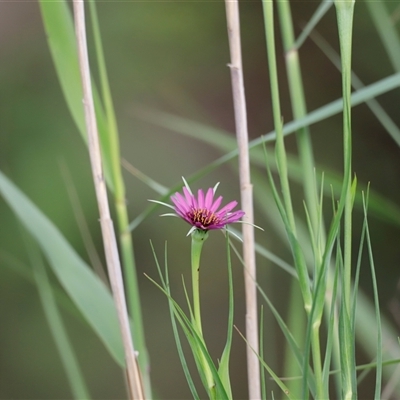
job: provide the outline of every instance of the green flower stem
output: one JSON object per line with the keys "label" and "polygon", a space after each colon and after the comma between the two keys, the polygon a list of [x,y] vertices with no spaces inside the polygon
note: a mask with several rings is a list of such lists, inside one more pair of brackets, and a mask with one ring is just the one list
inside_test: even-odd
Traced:
{"label": "green flower stem", "polygon": [[193,310],[194,314],[193,316],[194,320],[193,321],[196,327],[199,336],[203,336],[202,332],[202,328],[200,306],[199,283],[200,258],[203,244],[207,237],[207,233],[203,231],[197,230],[192,234],[192,252],[191,256],[192,274],[192,280],[193,302]]}
{"label": "green flower stem", "polygon": [[[195,328],[205,347],[205,342],[203,337],[202,328],[200,305],[199,283],[200,267],[200,258],[203,245],[208,236],[208,231],[198,230],[193,231],[192,238],[191,267],[192,267],[192,281],[193,303],[193,314],[192,321]],[[214,391],[214,382],[210,368],[202,351],[199,351],[199,361],[204,372],[206,379],[210,396]]]}

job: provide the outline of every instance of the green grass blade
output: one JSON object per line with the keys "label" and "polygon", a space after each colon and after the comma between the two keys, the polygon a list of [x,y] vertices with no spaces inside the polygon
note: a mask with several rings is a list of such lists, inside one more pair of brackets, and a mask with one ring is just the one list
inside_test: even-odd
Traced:
{"label": "green grass blade", "polygon": [[[366,295],[359,289],[357,297],[356,330],[356,334],[357,342],[361,344],[364,350],[370,359],[374,359],[376,356],[376,346],[378,341],[376,319],[371,316],[375,315],[375,306],[371,303]],[[394,328],[388,319],[383,315],[381,315],[382,343],[385,343],[385,347],[382,350],[382,357],[385,359],[396,359],[400,358],[400,347],[398,341],[398,329]],[[388,381],[393,378],[393,374],[398,374],[397,366],[389,365],[383,369],[383,375],[385,380]],[[394,398],[400,398],[400,380],[392,381],[394,390],[393,393]]]}
{"label": "green grass blade", "polygon": [[[237,150],[230,151],[235,145],[235,140],[226,132],[214,129],[210,135],[205,135],[206,139],[200,133],[214,128],[193,121],[193,129],[191,129],[191,121],[183,118],[164,113],[154,112],[148,114],[149,118],[145,120],[158,126],[165,127],[183,135],[192,137],[198,140],[203,141],[224,152],[231,151],[205,167],[189,178],[190,182],[204,176],[215,169],[237,157]],[[370,191],[369,214],[373,215],[387,223],[400,226],[400,209],[397,204],[383,197],[376,192]],[[283,130],[284,134],[290,134],[303,127],[307,126],[307,122],[313,123],[324,119],[330,115],[325,115],[325,107],[334,108],[335,112],[331,115],[338,114],[343,108],[342,100],[336,100],[335,107],[331,107],[332,103],[313,112],[308,113],[306,117],[297,120],[284,125]],[[249,146],[253,149],[251,153],[251,161],[258,165],[265,165],[265,158],[263,152],[255,147],[262,144],[264,140],[268,142],[275,140],[275,133],[271,132],[262,138],[251,141]],[[317,170],[324,170],[325,181],[332,185],[335,195],[339,197],[342,186],[342,179],[338,174],[325,167],[320,166]],[[299,163],[296,158],[288,156],[289,177],[296,182],[302,182],[301,168]],[[153,212],[156,207],[155,205],[151,205],[134,220],[130,225],[131,230],[135,229],[145,218]],[[400,74],[396,74],[389,79],[391,83],[400,86]],[[362,210],[362,196],[358,194],[355,200],[355,206]],[[177,186],[166,194],[161,201],[163,201],[179,187]],[[330,187],[327,186],[323,191],[327,196],[331,197]],[[378,87],[387,83],[386,78],[375,85]],[[361,190],[366,189],[366,185],[359,185]],[[269,162],[270,169],[274,169],[273,163]],[[318,118],[314,118],[317,114],[321,114]],[[311,122],[308,118],[312,115]],[[319,174],[317,177],[319,182]]]}
{"label": "green grass blade", "polygon": [[135,346],[139,353],[138,359],[143,378],[146,397],[152,397],[149,372],[150,368],[145,339],[142,312],[133,246],[131,238],[128,233],[129,229],[129,219],[126,201],[126,194],[124,181],[122,176],[119,137],[117,124],[107,72],[95,2],[91,1],[89,3],[96,57],[100,80],[100,85],[102,101],[104,108],[104,113],[99,113],[97,119],[102,119],[101,125],[103,137],[103,159],[106,161],[113,185],[114,204],[116,212],[116,218],[118,222],[118,235],[128,307],[133,320],[133,334]]}
{"label": "green grass blade", "polygon": [[323,0],[307,23],[302,32],[299,36],[295,43],[294,42],[293,48],[299,49],[318,23],[329,10],[333,4],[333,0]]}
{"label": "green grass blade", "polygon": [[[387,131],[399,147],[400,145],[400,129],[393,120],[383,108],[376,99],[371,99],[366,101],[367,105],[382,125]],[[311,36],[312,39],[316,44],[339,70],[341,69],[340,57],[329,43],[325,39],[315,32],[313,32]],[[359,90],[365,86],[356,74],[352,71],[352,84],[355,89]]]}
{"label": "green grass blade", "polygon": [[[305,364],[304,361],[304,356],[291,332],[282,318],[265,292],[259,284],[255,282],[257,289],[266,302],[271,311],[275,318],[282,332],[283,333],[291,351],[295,357],[297,362],[302,369]],[[310,368],[308,372],[310,390],[314,395],[315,391],[315,382],[313,374]],[[244,262],[239,252],[233,244],[231,243],[232,248],[243,266]]]}
{"label": "green grass blade", "polygon": [[238,332],[243,339],[246,343],[253,351],[257,356],[258,357],[260,362],[280,388],[286,397],[291,400],[294,400],[293,396],[288,388],[284,383],[278,376],[260,356],[260,355],[255,352],[254,350],[249,344],[247,340],[244,336],[239,330]]}
{"label": "green grass blade", "polygon": [[351,328],[352,322],[351,324],[350,316],[347,312],[347,306],[342,295],[339,322],[340,355],[341,364],[342,388],[341,398],[345,400],[356,399],[357,397],[357,391],[355,383],[355,374],[354,349],[354,345],[352,339],[354,336]]}
{"label": "green grass blade", "polygon": [[[43,22],[48,40],[49,47],[63,94],[74,121],[79,131],[85,142],[87,142],[82,100],[83,93],[79,69],[78,56],[72,16],[67,1],[61,0],[55,2],[51,2],[44,0],[40,0],[40,6]],[[97,122],[102,150],[105,177],[110,190],[114,189],[110,167],[110,158],[106,122],[98,94],[93,84],[93,94],[95,105]]]}
{"label": "green grass blade", "polygon": [[[217,400],[231,400],[226,391],[213,362],[201,337],[197,333],[197,329],[187,317],[182,309],[161,285],[145,274],[150,281],[164,293],[172,304],[174,313],[190,344],[193,353],[199,366],[200,354],[201,354],[202,359],[205,359],[212,374],[215,384],[214,391],[216,392],[209,393],[210,399]],[[202,381],[206,384],[204,376]]]}
{"label": "green grass blade", "polygon": [[[224,151],[230,151],[234,148],[231,143],[235,140],[230,137],[230,143],[225,140],[221,140],[223,134],[229,136],[228,132],[209,127],[208,125],[192,121],[188,119],[153,110],[139,115],[138,118],[145,121],[194,138],[213,145],[218,148]],[[309,112],[302,118],[283,124],[283,135],[289,135],[304,127],[309,126],[322,121],[343,111],[343,100],[340,98]],[[366,101],[400,87],[400,73],[396,73],[362,88],[352,93],[351,98],[351,103],[352,107],[365,103]],[[274,142],[277,134],[273,131],[265,134],[261,137],[250,141],[248,146],[252,149],[260,145],[264,142]],[[230,156],[229,161],[237,156],[237,150],[234,150]],[[202,132],[206,133],[203,136]],[[191,128],[193,122],[193,127]]]}
{"label": "green grass blade", "polygon": [[[282,35],[285,58],[286,69],[288,78],[291,106],[294,120],[298,120],[307,114],[307,110],[299,58],[298,49],[294,47],[294,30],[290,5],[290,2],[277,2],[280,24]],[[314,177],[315,171],[315,164],[312,145],[310,132],[308,127],[300,128],[296,133],[296,138],[302,175],[302,185],[312,224],[313,230],[317,231],[317,189]]]}
{"label": "green grass blade", "polygon": [[[24,279],[31,284],[36,285],[35,279],[33,273],[29,267],[19,260],[12,255],[5,251],[0,249],[0,261],[2,265],[8,268],[13,272],[16,273],[19,277]],[[52,287],[52,293],[59,307],[60,307],[74,318],[78,320],[84,325],[86,321],[75,305],[62,288],[57,285]]]}
{"label": "green grass blade", "polygon": [[[198,394],[188,366],[186,360],[183,350],[177,326],[173,303],[169,299],[169,309],[172,327],[179,358],[190,390],[194,399],[201,400]],[[168,266],[167,259],[167,244],[165,244],[165,272],[164,270],[165,277],[163,274],[152,242],[150,242],[151,247],[153,255],[161,282],[161,285],[169,296],[171,297],[169,278]]]}
{"label": "green grass blade", "polygon": [[371,270],[373,288],[375,309],[375,314],[377,330],[377,344],[376,365],[377,363],[376,372],[376,380],[374,400],[380,400],[381,396],[382,376],[382,330],[380,314],[379,300],[378,291],[375,268],[370,235],[367,217],[368,199],[368,192],[366,198],[364,202],[364,214],[366,230],[366,238],[368,250],[369,259]]}
{"label": "green grass blade", "polygon": [[24,240],[30,261],[32,265],[34,277],[45,316],[62,363],[75,400],[90,399],[90,396],[84,380],[82,372],[79,365],[72,345],[68,337],[67,332],[58,309],[51,285],[39,250],[31,237],[25,234]]}
{"label": "green grass blade", "polygon": [[125,366],[123,349],[116,311],[111,294],[102,282],[78,255],[57,229],[33,203],[4,175],[0,171],[0,193],[21,222],[35,239],[48,260],[49,264],[63,287],[85,318],[120,366]]}
{"label": "green grass blade", "polygon": [[343,112],[343,135],[344,157],[344,174],[342,195],[344,195],[344,251],[341,304],[339,323],[339,331],[342,378],[342,395],[344,400],[349,400],[357,397],[357,391],[355,369],[355,352],[354,333],[351,320],[352,312],[351,306],[352,272],[352,220],[353,198],[351,184],[351,162],[352,158],[351,117],[351,71],[352,35],[354,8],[354,0],[348,0],[342,1],[336,0],[335,3],[338,24],[342,72]]}
{"label": "green grass blade", "polygon": [[82,104],[83,93],[79,69],[78,58],[74,28],[72,17],[66,1],[49,2],[45,0],[39,1],[43,21],[51,53],[62,90],[73,119],[82,135],[86,138],[84,134],[85,130],[84,116]]}
{"label": "green grass blade", "polygon": [[[263,360],[264,358],[264,338],[263,340],[264,332],[264,318],[263,307],[261,304],[261,309],[259,321],[259,325],[260,329],[259,334],[259,342],[260,356]],[[261,370],[260,382],[261,386],[261,392],[262,400],[267,400],[267,393],[266,395],[267,389],[265,375],[264,371]]]}
{"label": "green grass blade", "polygon": [[234,312],[234,300],[233,281],[231,260],[230,249],[230,243],[229,234],[226,230],[226,248],[227,254],[228,276],[229,295],[228,308],[228,327],[226,343],[220,360],[218,371],[222,382],[229,397],[233,399],[232,394],[230,379],[229,366],[230,355],[232,343],[233,326]]}
{"label": "green grass blade", "polygon": [[390,60],[395,71],[400,72],[400,38],[395,26],[386,8],[388,6],[383,2],[365,2],[373,21]]}
{"label": "green grass blade", "polygon": [[285,147],[283,132],[283,127],[280,100],[279,84],[278,79],[275,43],[273,2],[263,1],[262,3],[263,7],[265,34],[266,37],[270,85],[272,104],[272,110],[275,132],[276,132],[275,153],[275,159],[279,175],[283,202],[287,219],[292,235],[296,238],[296,229],[288,176],[287,157]]}
{"label": "green grass blade", "polygon": [[[262,297],[263,297],[274,316],[281,330],[284,335],[286,340],[302,371],[304,376],[307,376],[308,382],[309,387],[312,394],[315,395],[315,380],[312,372],[308,364],[304,362],[304,356],[297,343],[295,339],[282,318],[279,313],[273,305],[263,289],[257,283],[257,287]],[[305,367],[308,373],[304,373],[304,369]]]}
{"label": "green grass blade", "polygon": [[[287,325],[292,335],[296,340],[297,343],[304,343],[304,337],[306,318],[299,288],[296,280],[291,280],[290,285],[288,310],[287,315]],[[293,363],[293,353],[292,346],[286,346],[285,351],[284,373],[283,376],[291,377],[292,376],[301,375],[301,373],[303,354]],[[291,382],[288,386],[294,398],[301,398],[301,380],[299,379]],[[315,394],[315,384],[313,375],[309,372],[309,384],[311,392]]]}
{"label": "green grass blade", "polygon": [[[286,214],[286,210],[284,205],[280,198],[269,167],[269,163],[266,161],[266,167],[271,189],[277,206],[286,230],[291,248],[299,280],[300,287],[302,294],[305,308],[308,313],[311,308],[312,303],[309,278],[307,268],[300,245],[297,240],[291,229],[290,222]],[[268,159],[266,148],[264,147],[266,160]]]}
{"label": "green grass blade", "polygon": [[[335,338],[337,337],[336,334],[337,325],[336,314],[336,301],[338,284],[339,270],[338,265],[335,269],[335,274],[333,284],[332,297],[328,323],[327,330],[327,338],[323,369],[323,380],[325,393],[325,397],[329,399],[329,378],[330,368],[332,357],[332,352]],[[336,256],[336,260],[340,259]]]}

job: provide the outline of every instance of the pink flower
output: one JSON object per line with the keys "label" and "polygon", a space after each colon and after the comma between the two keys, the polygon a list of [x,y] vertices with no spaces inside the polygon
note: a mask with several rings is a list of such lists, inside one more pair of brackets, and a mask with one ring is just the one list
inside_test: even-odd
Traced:
{"label": "pink flower", "polygon": [[199,188],[197,198],[185,187],[183,187],[183,192],[184,196],[178,192],[173,195],[171,199],[175,206],[175,213],[197,229],[206,230],[221,229],[225,227],[225,225],[238,221],[244,214],[244,212],[240,210],[234,212],[230,212],[238,205],[237,201],[232,201],[218,211],[222,201],[223,197],[219,196],[214,202],[214,195],[215,193],[213,188],[209,188],[205,196],[203,190]]}
{"label": "pink flower", "polygon": [[239,221],[245,213],[240,210],[232,212],[239,202],[233,201],[218,210],[224,197],[220,196],[214,200],[215,192],[218,184],[213,188],[209,188],[205,196],[202,189],[198,189],[197,197],[193,195],[186,181],[184,180],[183,194],[177,192],[171,197],[174,207],[157,201],[153,201],[162,204],[174,209],[176,214],[165,214],[163,215],[179,216],[192,226],[188,234],[192,233],[194,230],[199,229],[205,231],[219,229],[223,229],[225,225]]}

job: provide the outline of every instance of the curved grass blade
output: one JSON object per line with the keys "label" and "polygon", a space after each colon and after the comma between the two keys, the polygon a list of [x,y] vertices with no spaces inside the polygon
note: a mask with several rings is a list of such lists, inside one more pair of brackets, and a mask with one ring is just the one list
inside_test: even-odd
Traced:
{"label": "curved grass blade", "polygon": [[33,274],[39,294],[44,313],[66,374],[74,398],[78,400],[82,399],[89,400],[90,396],[86,385],[72,345],[70,341],[59,311],[56,302],[41,254],[36,244],[30,236],[24,232],[24,241],[27,248],[28,255],[33,269]]}
{"label": "curved grass blade", "polygon": [[[206,125],[166,113],[155,111],[148,111],[138,117],[148,122],[207,143],[224,152],[228,152],[187,179],[190,182],[206,175],[225,163],[230,161],[237,157],[237,150],[232,150],[235,146],[235,141],[228,132],[217,130]],[[385,198],[376,192],[370,191],[369,214],[374,216],[390,224],[400,226],[400,209],[397,204]],[[283,126],[284,135],[290,134],[304,127],[320,121],[330,116],[338,114],[343,108],[343,104],[340,99],[309,113],[305,117],[288,123]],[[362,103],[370,98],[400,86],[400,73],[398,73],[357,91],[352,96],[353,101],[362,99]],[[265,158],[262,150],[255,148],[265,142],[271,142],[275,140],[275,132],[271,132],[258,139],[252,140],[249,144],[251,151],[251,161],[258,165],[265,165]],[[342,185],[342,179],[338,174],[321,165],[318,169],[324,171],[325,181],[332,185],[335,195],[339,195]],[[301,168],[297,158],[288,156],[288,165],[290,178],[297,182],[302,182]],[[130,224],[130,230],[135,229],[157,206],[151,205]],[[361,195],[356,195],[355,205],[362,210],[362,200]],[[331,196],[329,185],[323,188],[326,195]],[[361,190],[366,190],[366,185],[359,185]],[[163,199],[165,200],[173,191],[172,189]],[[274,170],[274,165],[270,162],[270,168]],[[320,179],[318,174],[316,179]]]}
{"label": "curved grass blade", "polygon": [[333,0],[323,0],[319,5],[317,9],[312,16],[294,44],[293,48],[299,49],[305,41],[315,27],[318,23],[329,10],[333,4]]}
{"label": "curved grass blade", "polygon": [[232,395],[229,370],[229,363],[232,341],[233,326],[234,308],[233,282],[230,249],[230,244],[229,233],[226,229],[226,249],[227,253],[228,275],[229,294],[228,311],[228,325],[227,338],[226,342],[221,358],[219,365],[218,372],[220,376],[222,382],[228,394],[229,398],[233,398]]}
{"label": "curved grass blade", "polygon": [[[372,112],[396,143],[400,146],[400,129],[389,115],[379,103],[376,99],[371,99],[366,101],[366,105],[369,107]],[[335,66],[337,68],[341,70],[340,57],[329,43],[320,35],[316,32],[311,33],[311,38],[314,42],[329,59]],[[355,89],[358,90],[365,86],[357,75],[352,71],[352,84]]]}
{"label": "curved grass blade", "polygon": [[[66,0],[62,0],[51,2],[44,0],[40,0],[39,4],[52,58],[54,63],[56,72],[69,110],[76,125],[86,144],[87,142],[82,100],[83,93],[79,69],[78,56],[72,16]],[[106,120],[97,91],[93,84],[93,94],[96,111],[96,116],[101,144],[103,157],[105,175],[109,188],[113,191],[113,185],[112,176],[110,168],[110,147],[108,139]]]}
{"label": "curved grass blade", "polygon": [[117,363],[123,367],[125,363],[121,337],[115,308],[111,294],[100,280],[65,239],[54,225],[4,174],[0,172],[0,192],[3,197],[20,221],[35,239],[48,260],[49,264],[63,287],[89,324],[97,334]]}
{"label": "curved grass blade", "polygon": [[[174,312],[173,304],[169,299],[169,308],[172,327],[175,340],[179,357],[181,362],[184,373],[186,379],[190,390],[194,399],[201,400],[198,394],[193,380],[190,373],[183,350],[177,327],[176,320]],[[171,295],[169,281],[169,277],[167,261],[167,245],[165,245],[165,278],[162,273],[160,265],[152,242],[150,242],[151,247],[160,279],[163,288],[170,297]]]}
{"label": "curved grass blade", "polygon": [[[265,292],[259,284],[255,282],[257,289],[266,302],[271,311],[275,318],[281,330],[284,335],[287,342],[299,365],[302,370],[305,364],[303,354],[298,345],[295,339],[281,316]],[[308,367],[309,369],[308,373],[302,375],[307,375],[309,380],[310,390],[314,395],[315,391],[315,379],[310,367]],[[234,245],[231,243],[232,248],[243,266],[244,262],[240,254]]]}
{"label": "curved grass blade", "polygon": [[[259,321],[259,338],[260,344],[259,342],[260,356],[263,360],[264,358],[264,341],[263,337],[264,331],[264,320],[263,305],[261,305],[261,309]],[[262,400],[266,400],[267,398],[267,394],[266,396],[267,389],[265,375],[264,371],[261,371],[260,384],[261,382],[261,398]]]}
{"label": "curved grass blade", "polygon": [[375,310],[375,314],[377,329],[377,346],[376,365],[377,363],[376,372],[376,382],[374,399],[379,400],[381,395],[382,375],[382,329],[381,325],[380,312],[378,291],[374,261],[373,257],[371,241],[367,217],[368,197],[368,193],[367,191],[366,198],[364,201],[364,213],[366,232],[366,238],[372,278],[374,298]]}
{"label": "curved grass blade", "polygon": [[213,388],[213,392],[209,393],[210,399],[217,400],[232,400],[228,395],[220,378],[217,370],[202,340],[197,333],[196,329],[181,308],[162,286],[155,281],[146,274],[144,275],[163,292],[173,304],[173,311],[177,319],[189,342],[194,355],[198,362],[200,361],[200,353],[206,361],[210,369],[216,386]]}
{"label": "curved grass blade", "polygon": [[290,392],[288,388],[283,382],[274,372],[265,361],[261,358],[259,354],[254,351],[254,350],[249,344],[247,340],[241,332],[235,327],[239,334],[246,343],[257,356],[259,360],[262,365],[268,372],[276,383],[287,397],[287,398],[291,400],[295,400]]}
{"label": "curved grass blade", "polygon": [[385,2],[366,2],[366,5],[370,13],[373,23],[374,23],[382,42],[388,56],[394,69],[398,72],[400,71],[400,38],[396,29],[396,27],[391,20],[389,12],[387,11]]}
{"label": "curved grass blade", "polygon": [[[191,120],[173,115],[169,113],[152,110],[148,110],[134,115],[138,118],[149,123],[169,129],[174,132],[183,134],[208,143],[224,151],[233,151],[229,159],[233,159],[238,153],[233,144],[235,140],[231,137],[226,137],[230,133]],[[343,109],[343,100],[340,98],[320,107],[317,109],[308,113],[305,117],[291,121],[283,125],[283,133],[285,136],[293,133],[300,129],[322,121],[332,116],[339,114]],[[378,96],[400,87],[400,73],[396,73],[369,85],[359,89],[352,93],[351,98],[351,106],[354,107]],[[259,139],[254,139],[249,142],[249,148],[252,149],[262,144],[275,141],[276,137],[275,130],[263,135]]]}

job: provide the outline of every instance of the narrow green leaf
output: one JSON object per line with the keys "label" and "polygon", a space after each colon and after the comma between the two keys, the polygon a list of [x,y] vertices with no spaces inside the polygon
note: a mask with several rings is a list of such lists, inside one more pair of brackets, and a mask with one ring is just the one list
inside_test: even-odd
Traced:
{"label": "narrow green leaf", "polygon": [[29,258],[32,265],[34,278],[37,286],[44,313],[66,374],[72,393],[76,400],[84,399],[89,400],[90,396],[80,367],[57,306],[56,301],[46,270],[40,251],[37,247],[33,240],[28,234],[24,234],[24,241],[27,248]]}
{"label": "narrow green leaf", "polygon": [[230,380],[229,365],[230,356],[232,341],[233,328],[234,308],[234,298],[232,270],[230,251],[230,244],[229,234],[226,229],[226,249],[227,253],[228,275],[229,294],[228,311],[228,327],[227,338],[226,342],[221,358],[219,365],[218,371],[222,382],[229,397],[233,399]]}
{"label": "narrow green leaf", "polygon": [[[194,399],[201,400],[198,394],[188,366],[186,360],[183,350],[177,326],[174,309],[173,302],[168,299],[171,322],[178,353],[184,373],[186,379],[190,390]],[[165,244],[165,278],[162,273],[160,265],[152,242],[150,242],[151,247],[153,255],[161,282],[163,288],[170,297],[171,295],[169,281],[168,265],[167,260],[167,244]]]}
{"label": "narrow green leaf", "polygon": [[[291,332],[290,331],[282,318],[279,313],[273,305],[271,301],[268,297],[263,289],[257,283],[257,288],[269,307],[279,325],[280,328],[285,337],[285,338],[303,373],[303,376],[307,376],[309,389],[314,396],[315,393],[315,379],[310,367],[304,360],[304,356]],[[308,369],[306,373],[304,373],[304,368]]]}
{"label": "narrow green leaf", "polygon": [[307,23],[302,32],[299,36],[294,45],[295,49],[299,49],[308,37],[315,27],[321,20],[329,10],[333,4],[333,0],[322,0],[312,16]]}
{"label": "narrow green leaf", "polygon": [[260,356],[250,345],[247,340],[244,336],[239,330],[238,332],[243,339],[246,343],[258,357],[260,362],[265,369],[266,369],[271,376],[274,381],[275,381],[282,391],[287,398],[293,400],[292,394],[288,388],[284,383],[278,376],[269,366]]}
{"label": "narrow green leaf", "polygon": [[[366,104],[370,109],[399,147],[400,145],[400,129],[390,116],[379,103],[376,99],[369,99],[371,100],[366,100]],[[316,32],[312,32],[311,38],[337,68],[341,71],[340,57],[330,44]],[[352,85],[357,91],[365,86],[359,77],[352,71]],[[366,4],[371,4],[371,2],[367,2]]]}
{"label": "narrow green leaf", "polygon": [[400,71],[400,38],[392,19],[388,11],[386,2],[372,1],[365,2],[380,37],[383,45],[394,69],[398,72]]}
{"label": "narrow green leaf", "polygon": [[[83,105],[82,101],[83,95],[74,27],[71,13],[67,1],[61,0],[53,2],[45,0],[40,0],[39,4],[51,54],[54,62],[56,72],[68,107],[71,113],[73,119],[79,131],[85,142],[87,141]],[[93,94],[96,111],[96,115],[102,151],[104,171],[109,188],[113,191],[113,183],[110,168],[111,159],[110,154],[110,147],[107,132],[106,120],[95,85],[93,83]]]}
{"label": "narrow green leaf", "polygon": [[368,191],[364,203],[364,214],[366,230],[366,238],[368,249],[369,258],[372,278],[374,298],[375,310],[375,315],[377,328],[377,349],[376,362],[377,366],[376,371],[376,380],[374,400],[380,400],[381,393],[382,379],[382,330],[380,314],[379,300],[378,291],[375,268],[374,260],[373,256],[371,240],[369,230],[367,217],[368,197]]}
{"label": "narrow green leaf", "polygon": [[[237,157],[237,150],[232,150],[236,143],[228,132],[211,128],[207,125],[202,124],[169,114],[155,111],[149,112],[142,118],[148,122],[171,130],[209,144],[223,152],[230,151],[221,157],[205,167],[187,180],[197,179],[206,175],[227,162]],[[305,117],[288,123],[283,126],[283,133],[287,135],[307,126],[325,119],[340,112],[343,108],[343,100],[338,100],[309,113]],[[400,209],[397,204],[387,199],[376,192],[370,191],[369,213],[390,224],[400,226]],[[357,91],[352,96],[352,105],[355,105],[400,86],[400,72]],[[275,132],[271,132],[260,138],[252,140],[248,145],[252,148],[251,155],[251,162],[260,165],[265,165],[265,158],[263,152],[256,148],[263,143],[275,141]],[[321,165],[318,170],[324,170],[325,181],[332,185],[335,195],[339,196],[342,186],[342,179],[338,174]],[[303,178],[300,165],[297,158],[288,156],[288,165],[290,178],[296,182],[302,182]],[[131,230],[135,229],[157,206],[151,205],[134,220],[130,225]],[[355,203],[358,208],[362,210],[362,202],[361,195],[356,195]],[[331,196],[330,185],[323,189],[327,196]],[[274,169],[273,163],[269,161],[270,169]],[[210,134],[201,134],[210,130]],[[164,195],[163,199],[167,199],[168,195]],[[361,189],[367,185],[360,185]],[[169,194],[173,193],[172,189]]]}
{"label": "narrow green leaf", "polygon": [[[212,393],[209,393],[210,399],[217,400],[232,400],[227,394],[220,378],[217,370],[209,353],[208,352],[202,339],[197,333],[197,329],[187,317],[182,309],[163,287],[147,275],[145,274],[146,277],[167,296],[169,301],[173,304],[173,308],[174,314],[178,321],[188,340],[193,353],[199,364],[201,354],[202,359],[205,359],[210,370],[215,383],[215,386]],[[202,382],[205,382],[204,378]]]}
{"label": "narrow green leaf", "polygon": [[125,363],[123,349],[117,316],[112,297],[105,285],[79,256],[54,225],[4,174],[0,172],[0,193],[18,218],[35,239],[43,252],[60,283],[114,358],[122,367]]}
{"label": "narrow green leaf", "polygon": [[50,50],[61,87],[71,114],[80,132],[86,139],[85,130],[84,116],[82,104],[83,94],[78,60],[78,56],[73,22],[70,10],[66,1],[61,0],[56,2],[51,2],[44,0],[40,0],[39,4]]}
{"label": "narrow green leaf", "polygon": [[[261,306],[261,310],[260,314],[259,323],[260,328],[259,329],[259,342],[260,356],[263,360],[264,358],[264,319],[263,306]],[[261,371],[261,375],[260,379],[261,387],[262,400],[266,400],[267,398],[267,394],[266,396],[267,389],[265,375],[264,371]]]}

